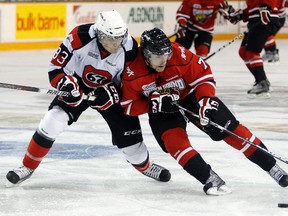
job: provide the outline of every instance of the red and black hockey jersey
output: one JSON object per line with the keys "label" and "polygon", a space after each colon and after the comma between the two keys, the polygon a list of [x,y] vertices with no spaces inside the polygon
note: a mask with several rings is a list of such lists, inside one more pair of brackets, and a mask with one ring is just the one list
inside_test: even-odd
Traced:
{"label": "red and black hockey jersey", "polygon": [[209,65],[202,59],[177,43],[172,43],[173,54],[170,60],[168,60],[165,70],[162,72],[156,73],[152,73],[147,66],[140,50],[138,55],[134,61],[126,68],[123,74],[122,83],[123,98],[122,99],[121,104],[125,109],[125,114],[135,116],[143,114],[148,112],[149,104],[149,97],[152,92],[156,91],[160,92],[166,89],[173,89],[179,91],[181,100],[193,91],[195,91],[197,100],[204,96],[212,97],[215,96],[215,82]]}
{"label": "red and black hockey jersey", "polygon": [[176,17],[176,21],[181,25],[187,26],[189,30],[194,31],[206,31],[212,33],[214,29],[216,17],[217,17],[217,13],[219,9],[219,4],[225,2],[222,0],[184,0],[180,6],[177,11]]}

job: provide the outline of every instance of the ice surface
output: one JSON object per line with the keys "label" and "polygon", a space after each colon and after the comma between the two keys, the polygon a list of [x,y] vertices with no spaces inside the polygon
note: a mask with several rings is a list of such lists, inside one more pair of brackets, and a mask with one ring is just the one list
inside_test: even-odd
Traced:
{"label": "ice surface", "polygon": [[[97,112],[89,110],[83,114],[77,123],[68,128],[56,141],[51,151],[30,179],[15,187],[7,188],[5,175],[9,170],[20,165],[28,143],[40,120],[45,113],[52,96],[29,92],[0,88],[0,216],[7,216],[60,216],[123,216],[145,216],[149,215],[178,216],[198,215],[221,216],[225,215],[240,216],[288,216],[288,209],[276,207],[279,202],[288,203],[288,188],[281,188],[262,170],[250,162],[239,152],[222,142],[213,142],[191,124],[187,129],[193,146],[233,190],[231,195],[216,197],[206,196],[202,189],[202,185],[182,169],[172,157],[162,151],[151,134],[146,116],[141,116],[142,127],[145,141],[149,149],[152,160],[170,169],[173,178],[167,183],[156,182],[139,173],[127,163],[119,150],[111,145],[111,138],[107,125]],[[277,41],[280,52],[280,63],[276,65],[265,64],[265,69],[273,87],[272,99],[247,99],[246,92],[254,82],[253,78],[238,55],[240,40],[232,44],[208,60],[213,69],[218,88],[217,93],[240,121],[251,129],[255,135],[259,136],[270,150],[277,155],[285,158],[288,154],[288,40]],[[47,66],[55,50],[34,51],[0,52],[0,70],[1,82],[49,88]],[[228,41],[214,41],[211,49],[211,53]],[[279,161],[279,165],[288,171],[288,165]]]}

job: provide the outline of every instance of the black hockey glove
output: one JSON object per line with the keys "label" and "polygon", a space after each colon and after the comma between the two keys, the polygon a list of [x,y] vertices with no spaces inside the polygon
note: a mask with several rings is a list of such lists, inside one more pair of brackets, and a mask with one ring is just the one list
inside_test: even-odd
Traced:
{"label": "black hockey glove", "polygon": [[243,20],[243,10],[239,9],[239,10],[231,12],[230,14],[229,12],[229,16],[225,19],[228,19],[232,24],[236,24],[240,21]]}
{"label": "black hockey glove", "polygon": [[179,108],[174,104],[172,103],[177,103],[179,100],[180,99],[179,94],[175,93],[177,92],[171,93],[165,92],[161,93],[157,92],[153,92],[150,96],[149,108],[149,112],[152,113],[156,113],[160,112],[165,113],[173,113],[179,111]]}
{"label": "black hockey glove", "polygon": [[235,10],[232,5],[229,5],[227,1],[225,1],[223,2],[218,5],[219,9],[219,13],[226,19],[229,20],[229,18],[230,14],[235,12]]}
{"label": "black hockey glove", "polygon": [[60,79],[57,85],[57,89],[60,91],[66,92],[69,94],[59,96],[59,99],[61,99],[67,104],[74,107],[78,106],[82,101],[84,96],[83,92],[79,90],[79,86],[76,78],[70,75],[67,75]]}
{"label": "black hockey glove", "polygon": [[198,102],[199,108],[199,112],[200,124],[205,127],[206,126],[208,126],[210,122],[210,120],[212,120],[218,110],[218,107],[219,105],[217,101],[213,100],[213,98],[206,97],[202,97]]}
{"label": "black hockey glove", "polygon": [[93,101],[88,101],[89,104],[91,108],[99,110],[105,110],[112,106],[113,104],[118,103],[119,103],[119,96],[116,87],[115,88],[114,83],[111,82],[101,86],[97,87],[97,89],[89,94],[89,96],[94,96],[97,98]]}

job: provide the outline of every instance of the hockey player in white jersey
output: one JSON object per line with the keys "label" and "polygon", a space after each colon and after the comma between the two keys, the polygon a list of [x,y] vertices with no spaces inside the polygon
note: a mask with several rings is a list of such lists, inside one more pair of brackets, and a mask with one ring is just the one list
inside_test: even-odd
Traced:
{"label": "hockey player in white jersey", "polygon": [[[78,119],[82,112],[89,108],[95,109],[100,113],[107,123],[111,131],[113,144],[122,150],[123,154],[127,161],[133,165],[136,169],[145,175],[159,181],[165,182],[169,181],[171,176],[168,170],[154,163],[150,163],[148,150],[144,144],[138,117],[125,116],[119,102],[120,93],[118,86],[120,83],[120,78],[125,66],[128,62],[133,60],[137,53],[137,43],[128,32],[126,25],[121,16],[116,10],[111,11],[103,11],[97,17],[96,24],[86,24],[75,27],[63,41],[52,58],[48,70],[49,78],[51,85],[60,91],[69,92],[68,96],[56,96],[50,105],[48,111],[40,122],[38,128],[35,132],[30,141],[21,166],[8,172],[6,176],[9,181],[14,184],[18,184],[30,177],[50,150],[57,136]],[[91,101],[84,99],[84,95],[92,96],[97,99]]]}

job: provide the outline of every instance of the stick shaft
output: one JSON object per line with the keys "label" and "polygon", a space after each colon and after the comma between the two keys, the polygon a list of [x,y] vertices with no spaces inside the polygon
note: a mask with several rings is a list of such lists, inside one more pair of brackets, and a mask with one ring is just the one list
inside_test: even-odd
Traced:
{"label": "stick shaft", "polygon": [[[278,156],[264,148],[263,148],[260,146],[255,144],[249,140],[242,137],[238,135],[216,123],[212,121],[210,121],[210,125],[214,126],[214,127],[219,129],[241,140],[248,144],[257,148],[261,150],[267,154],[287,164],[288,164],[288,160],[286,160]],[[179,107],[178,108],[182,110],[199,119],[200,118],[199,115],[198,115],[191,111],[185,108],[178,104],[175,105]]]}
{"label": "stick shaft", "polygon": [[[60,91],[51,89],[41,88],[30,86],[21,85],[15,84],[4,83],[0,82],[0,87],[5,88],[7,88],[17,90],[27,91],[41,93],[51,95],[68,96],[69,96],[70,93],[68,92]],[[84,98],[86,100],[95,100],[95,98],[96,97],[92,96],[85,95]]]}

